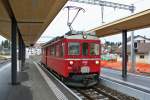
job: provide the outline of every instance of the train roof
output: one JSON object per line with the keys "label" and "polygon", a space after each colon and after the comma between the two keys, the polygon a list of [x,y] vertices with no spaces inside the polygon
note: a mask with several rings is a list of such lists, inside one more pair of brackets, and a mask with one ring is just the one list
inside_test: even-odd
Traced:
{"label": "train roof", "polygon": [[76,31],[72,30],[74,31],[70,31],[66,33],[64,33],[66,34],[62,36],[58,36],[49,41],[42,45],[42,47],[44,47],[51,43],[58,41],[59,41],[66,38],[67,39],[84,39],[89,40],[87,39],[92,40],[99,40],[98,36],[97,38],[95,34],[96,33],[91,32],[93,33],[89,32],[80,31]]}

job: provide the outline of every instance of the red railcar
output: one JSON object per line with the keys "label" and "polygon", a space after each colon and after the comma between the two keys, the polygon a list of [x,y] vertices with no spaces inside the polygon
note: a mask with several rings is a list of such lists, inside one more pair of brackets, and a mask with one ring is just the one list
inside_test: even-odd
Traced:
{"label": "red railcar", "polygon": [[50,41],[44,45],[43,44],[42,51],[42,64],[43,64],[56,73],[65,81],[65,83],[73,85],[71,84],[74,84],[80,86],[91,86],[97,83],[99,79],[100,69],[101,68],[100,63],[100,40],[96,37],[95,36],[82,34],[82,32],[76,32],[77,34],[67,34],[61,37],[58,37]]}

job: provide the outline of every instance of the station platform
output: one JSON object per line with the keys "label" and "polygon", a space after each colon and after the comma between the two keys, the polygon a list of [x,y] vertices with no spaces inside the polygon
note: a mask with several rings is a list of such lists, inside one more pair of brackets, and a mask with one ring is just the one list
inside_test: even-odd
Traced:
{"label": "station platform", "polygon": [[46,82],[36,67],[36,65],[30,60],[26,60],[26,63],[24,68],[23,71],[18,73],[18,82],[21,84],[15,85],[11,85],[11,64],[10,62],[6,64],[2,65],[0,65],[1,66],[0,69],[0,100],[58,100],[56,96]]}
{"label": "station platform", "polygon": [[149,85],[150,81],[150,77],[149,76],[141,75],[130,73],[129,72],[126,79],[123,79],[122,76],[122,72],[120,71],[107,68],[102,68],[101,72],[101,76],[106,78],[114,80],[118,82],[125,83],[125,85],[129,85],[132,86],[145,90],[147,90],[147,92],[150,92],[150,83]]}

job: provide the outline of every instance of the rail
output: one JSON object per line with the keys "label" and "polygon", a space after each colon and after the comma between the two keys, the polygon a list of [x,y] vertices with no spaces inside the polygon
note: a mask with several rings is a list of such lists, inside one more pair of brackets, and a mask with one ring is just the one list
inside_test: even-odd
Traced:
{"label": "rail", "polygon": [[109,88],[104,86],[96,85],[96,86],[89,88],[71,88],[73,92],[74,91],[82,100],[137,100],[136,98],[132,97],[126,95],[116,91],[116,90],[109,89]]}
{"label": "rail", "polygon": [[85,89],[76,88],[78,89],[71,89],[83,99],[81,100],[121,100],[119,99],[118,98],[108,94],[109,93],[106,93],[94,87],[93,88]]}

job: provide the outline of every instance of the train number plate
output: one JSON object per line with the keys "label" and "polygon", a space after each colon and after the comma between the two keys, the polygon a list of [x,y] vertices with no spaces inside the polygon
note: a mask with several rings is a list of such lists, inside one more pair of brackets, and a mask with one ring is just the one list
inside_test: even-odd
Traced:
{"label": "train number plate", "polygon": [[87,66],[83,67],[81,67],[81,73],[89,73],[90,71],[89,67]]}

